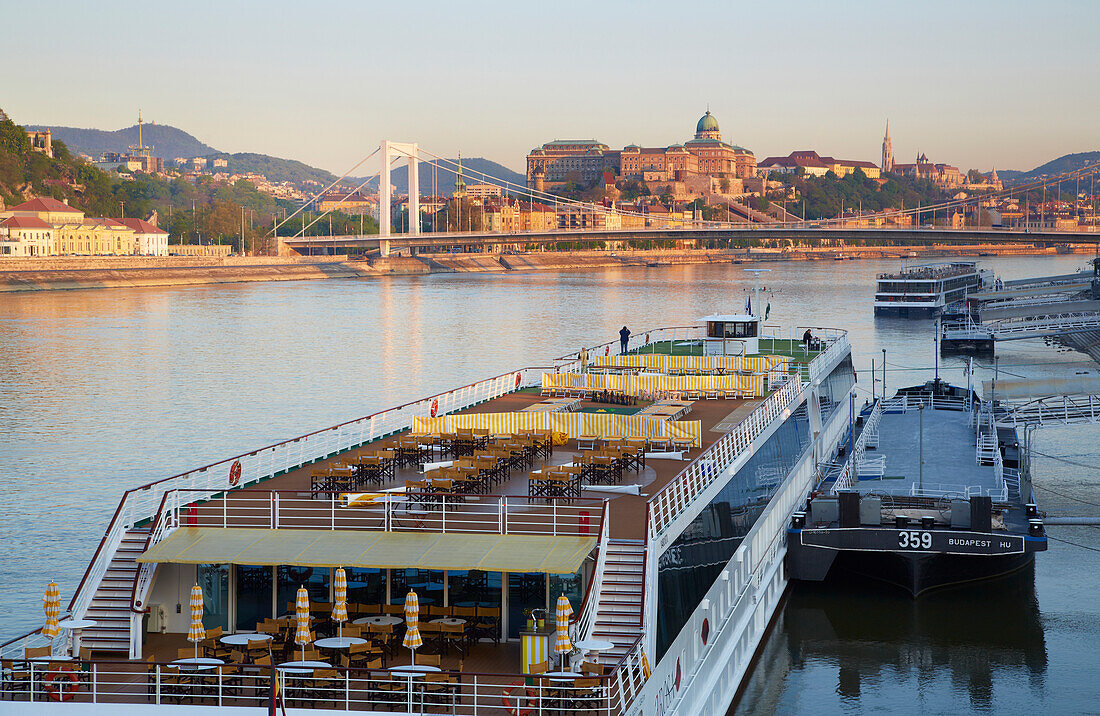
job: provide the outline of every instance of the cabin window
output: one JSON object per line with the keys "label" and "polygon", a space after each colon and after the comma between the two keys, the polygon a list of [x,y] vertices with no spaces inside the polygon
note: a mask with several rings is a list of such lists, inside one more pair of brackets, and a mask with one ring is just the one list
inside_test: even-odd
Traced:
{"label": "cabin window", "polygon": [[387,574],[386,570],[375,568],[346,568],[347,588],[347,598],[349,603],[374,604],[381,604],[385,602]]}
{"label": "cabin window", "polygon": [[449,596],[448,604],[452,606],[467,607],[473,607],[500,608],[502,601],[502,573],[477,570],[452,570],[447,573]]}
{"label": "cabin window", "polygon": [[391,604],[404,604],[408,592],[413,589],[417,594],[419,603],[423,605],[443,605],[444,577],[444,572],[440,570],[410,569],[397,569],[392,571]]}
{"label": "cabin window", "polygon": [[[518,638],[520,630],[525,630],[527,617],[525,613],[532,609],[543,610],[547,608],[547,575],[543,573],[508,573],[508,638]],[[554,614],[547,615],[549,626],[554,620]],[[579,609],[578,604],[573,610]]]}

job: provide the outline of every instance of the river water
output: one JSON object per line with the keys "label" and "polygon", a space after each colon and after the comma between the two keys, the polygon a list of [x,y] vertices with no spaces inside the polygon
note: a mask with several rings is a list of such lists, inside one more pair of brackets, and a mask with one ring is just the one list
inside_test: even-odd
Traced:
{"label": "river water", "polygon": [[[6,547],[0,570],[0,637],[8,639],[40,624],[42,589],[53,578],[67,603],[124,489],[520,366],[548,365],[548,358],[617,337],[617,329],[691,324],[710,312],[741,310],[751,278],[739,265],[702,265],[563,273],[474,274],[0,295],[0,543]],[[998,583],[942,592],[915,602],[894,592],[837,585],[792,588],[736,710],[745,713],[919,712],[942,713],[1005,711],[1083,712],[1100,708],[1096,650],[1100,630],[1100,529],[1052,526],[1051,551],[1038,557],[1035,572]],[[932,374],[934,351],[931,322],[873,318],[871,305],[876,272],[898,269],[898,261],[773,263],[764,278],[773,323],[848,328],[863,390],[870,389],[869,362],[888,349],[888,389],[921,382]],[[1100,514],[1100,428],[1089,426],[1040,430],[1034,464],[1042,508],[1053,514]],[[1000,370],[1008,375],[1045,376],[1099,370],[1089,358],[1031,340],[1001,346]],[[1084,266],[1083,256],[983,258],[1003,278],[1064,273]],[[946,359],[940,368],[946,378],[964,382],[960,359]]]}

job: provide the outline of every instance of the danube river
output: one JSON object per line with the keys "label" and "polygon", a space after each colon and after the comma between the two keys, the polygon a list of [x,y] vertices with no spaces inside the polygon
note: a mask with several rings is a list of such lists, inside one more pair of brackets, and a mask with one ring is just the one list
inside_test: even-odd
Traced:
{"label": "danube river", "polygon": [[[623,323],[633,329],[693,323],[708,312],[740,312],[751,280],[740,265],[699,265],[575,273],[479,274],[4,295],[0,299],[0,534],[6,552],[0,567],[0,637],[11,639],[40,623],[42,590],[56,579],[66,605],[124,489],[519,366],[546,365],[549,358],[615,338]],[[1039,555],[1034,574],[913,600],[890,590],[793,587],[736,709],[745,713],[921,712],[1080,712],[1098,709],[1097,650],[1100,630],[1100,529],[1054,526],[1050,552]],[[898,268],[897,261],[774,263],[764,281],[774,323],[848,328],[863,390],[870,389],[870,361],[888,349],[888,388],[914,384],[930,376],[934,352],[931,322],[873,318],[871,306],[875,273]],[[1100,427],[1040,429],[1034,471],[1042,508],[1053,514],[1100,514]],[[1086,357],[1029,341],[1003,346],[999,369],[1009,375],[1037,376],[1099,370]],[[982,259],[1004,278],[1063,273],[1085,265],[1082,256]],[[965,382],[960,359],[947,359],[941,368],[947,378]]]}

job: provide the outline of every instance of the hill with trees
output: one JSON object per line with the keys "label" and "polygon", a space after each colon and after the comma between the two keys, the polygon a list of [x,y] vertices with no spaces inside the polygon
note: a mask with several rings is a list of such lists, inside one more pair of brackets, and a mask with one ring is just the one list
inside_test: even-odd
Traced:
{"label": "hill with trees", "polygon": [[[131,127],[110,131],[100,129],[28,125],[27,129],[50,130],[54,139],[64,142],[71,152],[98,158],[106,152],[126,153],[129,146],[138,144],[138,124]],[[145,144],[154,148],[154,155],[169,160],[176,157],[188,157],[204,156],[218,151],[183,130],[167,125],[142,124],[142,139]]]}

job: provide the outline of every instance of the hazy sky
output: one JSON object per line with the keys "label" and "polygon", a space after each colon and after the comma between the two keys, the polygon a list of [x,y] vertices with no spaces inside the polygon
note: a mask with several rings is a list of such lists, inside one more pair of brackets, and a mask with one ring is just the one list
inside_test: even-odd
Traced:
{"label": "hazy sky", "polygon": [[234,2],[17,2],[4,0],[0,13],[0,104],[17,122],[117,129],[134,123],[139,106],[147,119],[183,128],[218,150],[258,152],[297,159],[341,173],[383,139],[414,141],[444,156],[484,156],[521,171],[528,150],[553,138],[596,138],[618,149],[625,144],[664,145],[687,140],[707,104],[720,121],[724,139],[765,156],[805,148],[844,158],[878,161],[884,122],[889,117],[898,161],[910,161],[917,151],[961,167],[1028,169],[1064,153],[1100,149],[1100,1],[901,2],[541,2]]}

